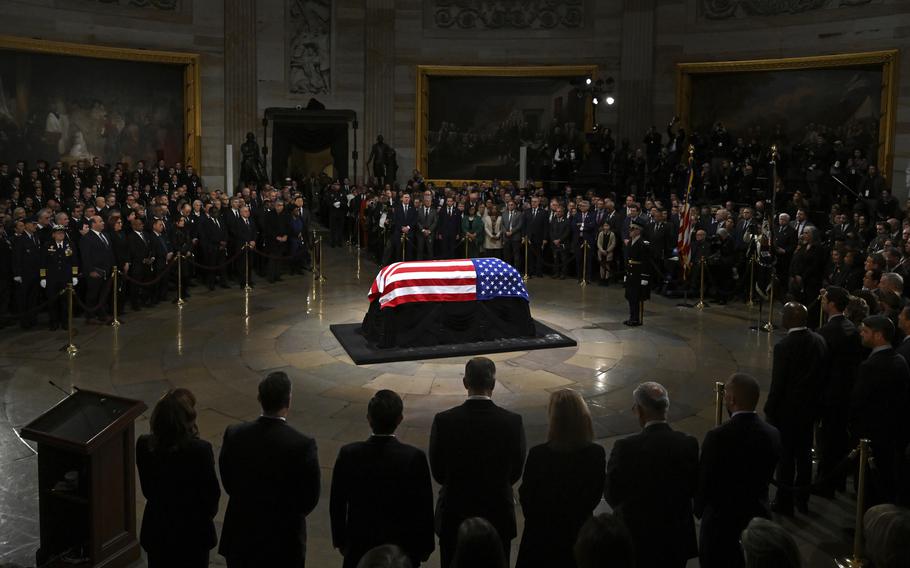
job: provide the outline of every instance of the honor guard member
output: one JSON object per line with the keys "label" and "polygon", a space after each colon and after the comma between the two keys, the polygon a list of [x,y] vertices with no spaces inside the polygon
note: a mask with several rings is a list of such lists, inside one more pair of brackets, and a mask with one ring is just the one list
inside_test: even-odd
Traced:
{"label": "honor guard member", "polygon": [[78,283],[78,268],[74,251],[71,243],[66,240],[66,228],[62,225],[55,225],[52,230],[52,239],[43,248],[42,263],[40,271],[40,285],[43,289],[49,302],[49,313],[50,329],[54,331],[61,327],[67,330],[68,320],[66,313],[67,301],[63,299],[61,293],[70,282],[75,287]]}
{"label": "honor guard member", "polygon": [[643,225],[640,221],[636,220],[629,225],[629,242],[625,250],[626,267],[625,284],[625,296],[628,301],[630,310],[630,317],[624,324],[630,326],[640,326],[643,322],[643,307],[644,301],[650,298],[650,288],[649,251],[650,243],[642,238]]}
{"label": "honor guard member", "polygon": [[16,301],[20,314],[20,324],[23,329],[30,329],[36,322],[37,318],[32,309],[38,304],[41,256],[40,241],[36,233],[38,221],[38,217],[34,215],[25,219],[25,231],[13,241],[12,264],[13,281],[17,284]]}

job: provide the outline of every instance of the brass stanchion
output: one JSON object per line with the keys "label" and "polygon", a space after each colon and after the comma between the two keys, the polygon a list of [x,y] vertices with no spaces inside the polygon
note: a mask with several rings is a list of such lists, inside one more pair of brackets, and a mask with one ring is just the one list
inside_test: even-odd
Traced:
{"label": "brass stanchion", "polygon": [[749,291],[748,300],[746,304],[749,308],[754,306],[753,298],[754,288],[754,274],[755,260],[753,255],[750,259],[750,270]]}
{"label": "brass stanchion", "polygon": [[323,257],[322,244],[322,237],[320,236],[318,240],[318,246],[319,268],[317,281],[321,282],[327,281],[324,275]]}
{"label": "brass stanchion", "polygon": [[[177,294],[176,305],[181,308],[185,303],[182,297],[182,268],[183,256],[181,252],[177,252],[176,257],[175,256],[178,268],[177,269]],[[247,279],[248,277],[248,271],[247,273]]]}
{"label": "brass stanchion", "polygon": [[714,390],[715,394],[715,425],[718,426],[722,424],[723,420],[723,416],[725,389],[725,384],[722,382],[715,382],[715,386]]}
{"label": "brass stanchion", "polygon": [[406,238],[407,240],[406,234],[402,232],[401,235],[400,239],[401,247],[401,260],[403,263],[406,259]]}
{"label": "brass stanchion", "polygon": [[700,270],[700,291],[699,302],[695,306],[695,308],[700,310],[705,308],[704,297],[704,279],[705,257],[701,256],[699,260]]}
{"label": "brass stanchion", "polygon": [[250,292],[252,288],[249,283],[250,279],[249,254],[249,244],[247,243],[244,247],[245,266],[244,289],[245,292]]}
{"label": "brass stanchion", "polygon": [[119,270],[115,265],[112,269],[112,296],[113,316],[111,324],[112,327],[119,327],[121,323],[118,318],[118,294],[119,290],[118,283],[118,278]]}
{"label": "brass stanchion", "polygon": [[578,276],[580,276],[580,286],[585,287],[587,284],[587,260],[589,244],[588,244],[587,240],[583,240],[582,248],[583,254],[583,258],[582,273]]}
{"label": "brass stanchion", "polygon": [[775,283],[772,275],[772,277],[769,295],[769,307],[768,320],[761,328],[763,331],[770,332],[774,330],[773,318],[774,296]]}
{"label": "brass stanchion", "polygon": [[66,285],[66,291],[68,296],[67,319],[68,345],[64,348],[69,356],[74,356],[78,353],[78,348],[73,341],[74,336],[73,315],[73,308],[75,292],[71,283]]}
{"label": "brass stanchion", "polygon": [[466,234],[464,239],[465,245],[465,259],[469,258],[469,240],[467,236]]}
{"label": "brass stanchion", "polygon": [[528,252],[529,240],[528,236],[523,238],[524,250],[524,273],[521,279],[525,282],[529,281],[528,264]]}
{"label": "brass stanchion", "polygon": [[855,530],[853,546],[852,557],[848,558],[836,559],[835,562],[839,568],[860,568],[865,564],[861,556],[863,545],[863,518],[865,511],[865,498],[866,476],[867,463],[869,459],[869,450],[870,440],[865,438],[860,440],[858,448],[851,453],[851,456],[855,456],[858,450],[859,458],[857,484],[858,484],[856,501]]}

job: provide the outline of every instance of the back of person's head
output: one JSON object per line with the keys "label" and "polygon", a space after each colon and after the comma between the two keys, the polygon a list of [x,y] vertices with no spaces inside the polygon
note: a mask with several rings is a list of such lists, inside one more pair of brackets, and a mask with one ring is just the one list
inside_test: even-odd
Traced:
{"label": "back of person's head", "polygon": [[170,451],[180,446],[191,439],[198,437],[198,429],[196,424],[195,397],[189,390],[182,388],[170,390],[161,397],[153,409],[150,420],[150,428],[152,436],[151,448],[155,451]]}
{"label": "back of person's head", "polygon": [[548,410],[549,420],[548,442],[554,449],[567,451],[578,449],[587,446],[593,439],[593,428],[591,415],[586,403],[579,392],[568,389],[562,389],[551,393]]}
{"label": "back of person's head", "polygon": [[760,387],[758,382],[753,376],[743,373],[734,373],[728,380],[724,388],[728,394],[728,399],[733,401],[737,410],[750,411],[754,411],[758,404],[760,396]]}
{"label": "back of person's head", "polygon": [[876,568],[902,568],[910,566],[910,546],[906,545],[910,537],[910,510],[890,504],[885,504],[872,507],[865,513],[864,520],[865,554]]}
{"label": "back of person's head", "polygon": [[458,530],[456,550],[450,568],[508,568],[501,540],[495,528],[485,519],[478,517],[472,517],[462,522]]}
{"label": "back of person's head", "polygon": [[844,311],[844,316],[852,322],[855,326],[859,327],[864,319],[870,314],[869,307],[865,299],[857,296],[850,296],[850,297],[847,307]]}
{"label": "back of person's head", "polygon": [[635,568],[635,554],[630,534],[625,526],[618,517],[607,513],[603,513],[589,519],[580,530],[574,546],[574,556],[578,568]]}
{"label": "back of person's head", "polygon": [[269,374],[258,384],[258,399],[265,415],[275,414],[284,409],[289,408],[291,396],[291,382],[286,373],[279,371]]}
{"label": "back of person's head", "polygon": [[801,568],[801,559],[797,545],[792,536],[781,526],[769,520],[762,518],[753,518],[741,535],[741,541],[745,559],[745,568]]}
{"label": "back of person's head", "polygon": [[357,565],[357,568],[412,568],[412,564],[409,558],[402,549],[394,545],[381,545],[370,550],[361,558]]}
{"label": "back of person's head", "polygon": [[875,333],[880,333],[885,342],[890,342],[893,340],[895,332],[895,327],[892,321],[887,316],[881,315],[871,315],[863,320],[862,325]]}
{"label": "back of person's head", "polygon": [[495,386],[495,375],[496,369],[495,364],[491,359],[484,357],[474,357],[466,363],[463,382],[466,389],[473,392],[491,392]]}
{"label": "back of person's head", "polygon": [[377,392],[369,402],[367,412],[368,420],[374,434],[385,435],[393,434],[403,417],[403,403],[401,398],[398,394],[390,390],[384,389]]}
{"label": "back of person's head", "polygon": [[668,392],[661,384],[652,381],[648,381],[639,385],[633,392],[633,397],[635,405],[641,415],[647,420],[660,420],[665,419],[670,406],[670,402]]}

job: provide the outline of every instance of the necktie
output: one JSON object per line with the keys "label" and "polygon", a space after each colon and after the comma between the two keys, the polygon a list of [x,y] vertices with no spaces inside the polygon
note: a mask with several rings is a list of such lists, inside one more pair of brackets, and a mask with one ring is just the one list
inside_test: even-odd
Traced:
{"label": "necktie", "polygon": [[58,250],[62,250],[63,248],[63,247],[62,243],[58,243]]}
{"label": "necktie", "polygon": [[429,216],[428,215],[428,207],[425,207],[425,217]]}
{"label": "necktie", "polygon": [[101,233],[99,233],[100,236],[102,241],[106,247],[108,247],[110,246],[108,241],[105,236]]}
{"label": "necktie", "polygon": [[452,216],[453,212],[451,206],[448,210],[448,215],[451,216]]}

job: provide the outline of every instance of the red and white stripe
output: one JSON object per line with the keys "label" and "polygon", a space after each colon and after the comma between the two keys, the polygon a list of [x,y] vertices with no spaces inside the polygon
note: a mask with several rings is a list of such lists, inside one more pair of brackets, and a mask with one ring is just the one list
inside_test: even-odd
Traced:
{"label": "red and white stripe", "polygon": [[458,260],[403,262],[394,263],[382,269],[374,280],[369,296],[371,302],[378,299],[381,308],[388,308],[411,302],[468,301],[476,300],[477,274],[473,263],[470,259]]}

